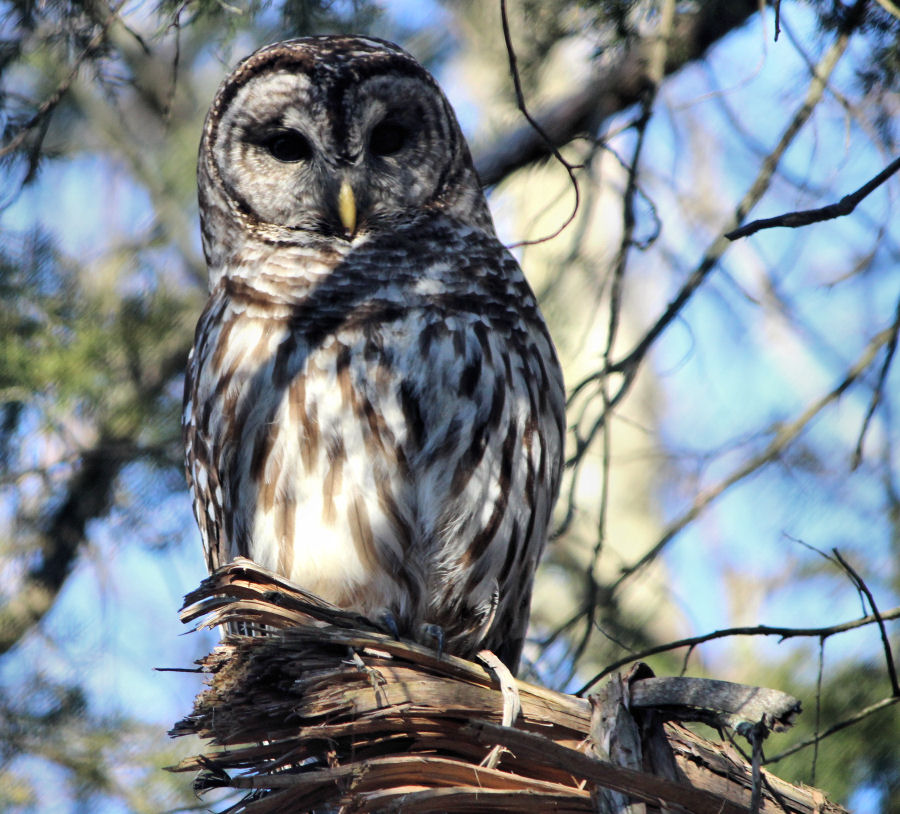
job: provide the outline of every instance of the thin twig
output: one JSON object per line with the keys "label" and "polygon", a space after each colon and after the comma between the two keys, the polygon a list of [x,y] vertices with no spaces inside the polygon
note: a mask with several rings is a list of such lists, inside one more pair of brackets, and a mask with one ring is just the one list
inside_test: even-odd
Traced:
{"label": "thin twig", "polygon": [[[812,637],[825,638],[879,622],[877,616],[871,614],[859,619],[827,627],[809,628],[778,627],[764,625],[727,628],[698,636],[686,638],[645,649],[639,652],[633,653],[608,665],[574,694],[582,695],[606,676],[626,665],[637,661],[641,661],[651,656],[685,647],[692,648],[709,641],[741,635],[752,636],[779,636],[781,641],[792,638],[803,637]],[[900,619],[900,605],[880,614],[882,620]]]}
{"label": "thin twig", "polygon": [[[652,116],[659,86],[662,80],[675,13],[675,0],[666,0],[662,7],[648,70],[650,82],[642,100],[641,114],[635,123],[636,138],[630,162],[627,166],[627,179],[622,201],[622,233],[611,277],[609,315],[606,344],[603,355],[604,366],[609,368],[618,333],[626,268],[631,248],[635,245],[634,234],[636,225],[635,200],[639,193],[638,172],[647,129]],[[601,383],[603,432],[602,437],[602,465],[600,506],[597,524],[597,540],[593,548],[593,555],[585,571],[589,601],[584,633],[575,649],[572,660],[573,675],[577,664],[586,649],[594,629],[596,608],[594,601],[599,588],[594,574],[606,539],[612,448],[612,435],[607,417],[610,411],[610,397],[608,383],[605,378]]]}
{"label": "thin twig", "polygon": [[837,400],[871,365],[880,348],[888,343],[893,333],[892,327],[878,333],[869,343],[841,381],[831,390],[814,402],[802,413],[790,422],[776,424],[772,429],[772,440],[761,452],[747,460],[718,483],[698,495],[690,507],[679,517],[670,523],[658,540],[643,556],[632,565],[622,569],[620,576],[613,585],[613,590],[618,589],[625,580],[648,564],[691,522],[703,511],[729,489],[778,457],[784,449],[798,437],[815,417],[831,403]]}
{"label": "thin twig", "polygon": [[857,469],[862,459],[864,441],[876,409],[881,401],[888,372],[895,354],[898,342],[898,334],[900,334],[900,299],[898,299],[892,336],[886,348],[885,356],[871,400],[861,428],[851,465],[852,470]]}
{"label": "thin twig", "polygon": [[[622,49],[598,62],[597,70],[585,81],[570,87],[570,91],[554,103],[536,112],[535,116],[556,145],[564,145],[585,133],[596,133],[612,116],[639,104],[646,82],[648,58],[646,39],[639,37]],[[711,47],[730,32],[739,29],[758,8],[758,0],[708,0],[702,3],[687,4],[677,15],[675,30],[679,47],[671,51],[665,65],[665,75],[670,76],[692,61],[701,59]],[[527,123],[497,135],[492,145],[485,149],[476,162],[477,171],[484,185],[493,186],[518,169],[550,156],[545,140]]]}
{"label": "thin twig", "polygon": [[772,764],[830,736],[841,730],[850,726],[881,710],[889,707],[900,701],[900,696],[891,696],[862,709],[853,715],[833,725],[823,732],[798,743],[765,761],[766,765]]}
{"label": "thin twig", "polygon": [[[819,637],[819,649],[818,666],[816,688],[816,696],[814,730],[815,735],[818,736],[820,730],[822,705],[822,691],[824,671],[824,654],[826,637]],[[815,780],[819,749],[819,741],[817,737],[814,747],[811,771],[811,781],[814,785]]]}
{"label": "thin twig", "polygon": [[[577,392],[591,383],[603,379],[611,373],[621,373],[623,378],[619,388],[610,401],[610,408],[615,407],[630,389],[642,361],[659,337],[677,317],[717,264],[730,244],[723,234],[709,247],[698,265],[655,323],[648,329],[632,350],[615,363],[591,374],[574,388]],[[817,65],[805,98],[773,150],[765,159],[755,180],[735,210],[733,221],[740,225],[748,211],[761,199],[771,183],[774,173],[784,154],[823,96],[831,75],[849,43],[850,31],[844,29]],[[585,452],[602,426],[602,418],[596,422],[585,438],[578,439],[575,452],[568,462],[569,466]]]}
{"label": "thin twig", "polygon": [[887,180],[900,169],[900,157],[898,157],[876,176],[854,192],[843,197],[840,201],[819,208],[786,213],[775,217],[755,220],[724,235],[729,240],[734,240],[751,235],[761,230],[776,227],[796,228],[848,215],[853,212],[859,202]]}
{"label": "thin twig", "polygon": [[576,217],[580,204],[580,190],[575,171],[578,167],[567,161],[539,123],[529,112],[526,105],[519,74],[516,56],[510,32],[507,11],[506,0],[500,0],[501,21],[504,39],[508,57],[510,71],[513,81],[518,108],[530,125],[541,137],[554,157],[565,169],[570,179],[574,191],[575,199],[572,211],[563,224],[551,234],[537,239],[516,242],[514,246],[534,245],[551,240],[561,234]]}
{"label": "thin twig", "polygon": [[162,118],[167,125],[169,124],[177,90],[178,77],[181,57],[181,35],[182,29],[180,18],[189,3],[185,0],[174,13],[172,21],[166,31],[174,29],[175,33],[174,40],[174,53],[172,63],[170,87],[163,105]]}
{"label": "thin twig", "polygon": [[887,669],[894,697],[900,697],[900,686],[898,680],[889,639],[886,630],[883,619],[878,609],[873,596],[867,584],[858,573],[846,560],[835,547],[832,552],[837,560],[853,581],[857,587],[865,596],[878,625],[885,653]]}

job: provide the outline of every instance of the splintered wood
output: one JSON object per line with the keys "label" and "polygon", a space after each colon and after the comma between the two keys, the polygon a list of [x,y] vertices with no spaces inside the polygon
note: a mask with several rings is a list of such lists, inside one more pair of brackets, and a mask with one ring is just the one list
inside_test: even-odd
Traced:
{"label": "splintered wood", "polygon": [[[754,799],[760,812],[842,812],[813,789],[792,786],[759,769],[754,796],[753,770],[730,743],[708,743],[672,720],[702,720],[754,732],[787,726],[800,707],[794,699],[773,691],[691,679],[655,679],[645,666],[613,679],[589,701],[516,680],[521,710],[512,727],[501,725],[505,701],[495,678],[480,665],[390,637],[359,616],[335,608],[242,558],[222,568],[187,597],[182,620],[225,629],[223,643],[199,663],[210,685],[196,698],[193,712],[174,727],[172,735],[196,734],[210,742],[209,748],[172,769],[198,772],[194,785],[198,791],[223,787],[248,791],[228,812],[387,811],[418,812],[614,812],[672,809],[713,814],[748,812]],[[483,765],[492,754],[494,767]]]}

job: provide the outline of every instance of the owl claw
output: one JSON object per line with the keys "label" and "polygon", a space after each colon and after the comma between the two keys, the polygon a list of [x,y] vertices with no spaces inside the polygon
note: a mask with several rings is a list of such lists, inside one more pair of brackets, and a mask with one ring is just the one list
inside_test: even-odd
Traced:
{"label": "owl claw", "polygon": [[[415,637],[417,641],[423,644],[431,644],[437,652],[439,660],[443,655],[444,641],[444,630],[439,624],[425,623],[419,629],[419,634]],[[391,611],[385,610],[378,615],[379,626],[396,640],[401,640],[401,632],[395,616]]]}
{"label": "owl claw", "polygon": [[444,635],[443,629],[440,625],[434,624],[425,624],[422,629],[423,637],[429,637],[436,642],[434,646],[439,659],[443,657]]}
{"label": "owl claw", "polygon": [[395,617],[392,612],[386,610],[381,613],[379,617],[380,624],[394,639],[399,640],[400,638],[400,631]]}

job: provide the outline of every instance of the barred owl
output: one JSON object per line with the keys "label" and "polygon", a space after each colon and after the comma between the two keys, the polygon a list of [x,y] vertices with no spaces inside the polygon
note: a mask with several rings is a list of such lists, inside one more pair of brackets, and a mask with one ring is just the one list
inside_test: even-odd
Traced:
{"label": "barred owl", "polygon": [[242,554],[333,603],[384,621],[391,630],[432,645],[437,634],[445,651],[468,657],[487,647],[515,671],[528,621],[534,572],[545,542],[560,479],[564,417],[564,384],[554,348],[532,292],[515,260],[499,242],[465,142],[450,105],[430,74],[398,46],[370,38],[328,35],[268,45],[244,60],[222,84],[207,116],[200,147],[198,177],[203,246],[209,269],[210,296],[197,328],[186,377],[183,421],[187,475],[210,570]]}

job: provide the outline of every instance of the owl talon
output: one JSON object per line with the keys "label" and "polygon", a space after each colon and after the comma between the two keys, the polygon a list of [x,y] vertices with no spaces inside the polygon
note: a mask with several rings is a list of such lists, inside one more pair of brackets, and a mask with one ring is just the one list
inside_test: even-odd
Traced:
{"label": "owl talon", "polygon": [[443,654],[444,638],[443,628],[439,625],[435,624],[427,624],[422,627],[423,638],[430,637],[434,642],[434,648],[437,653],[438,659],[442,658]]}
{"label": "owl talon", "polygon": [[395,617],[391,611],[385,611],[380,614],[379,618],[380,626],[396,640],[400,640],[400,631]]}

